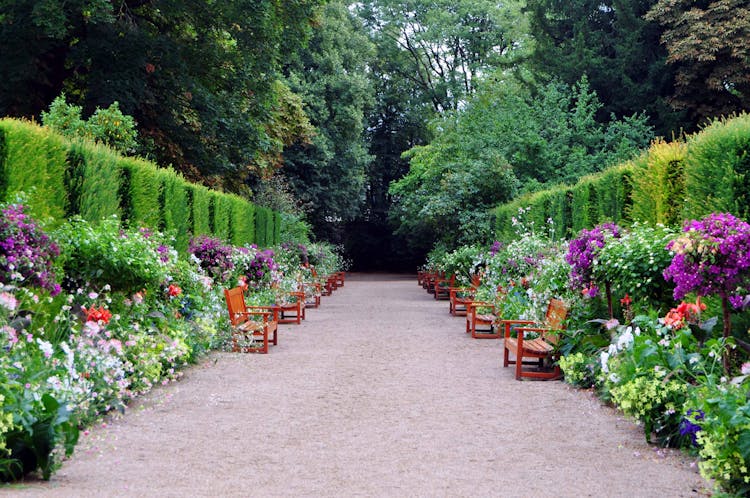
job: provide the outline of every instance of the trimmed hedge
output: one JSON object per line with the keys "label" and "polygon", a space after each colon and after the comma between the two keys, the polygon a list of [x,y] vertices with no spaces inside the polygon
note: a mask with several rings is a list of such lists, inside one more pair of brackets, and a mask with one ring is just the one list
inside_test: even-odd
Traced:
{"label": "trimmed hedge", "polygon": [[701,217],[712,212],[729,212],[745,219],[750,218],[750,115],[744,113],[730,119],[720,119],[687,140],[671,142],[655,141],[647,151],[637,159],[582,178],[574,186],[559,186],[531,194],[494,208],[496,235],[501,241],[514,238],[512,218],[518,215],[520,209],[527,210],[524,220],[533,222],[536,228],[551,218],[556,236],[569,237],[584,228],[589,228],[606,221],[627,224],[635,221],[672,226],[680,226],[684,219]]}
{"label": "trimmed hedge", "polygon": [[[186,252],[190,235],[212,235],[237,245],[255,243],[262,247],[278,242],[280,215],[269,209],[257,207],[238,196],[214,191],[203,186],[189,183],[182,176],[170,169],[158,168],[155,164],[140,158],[123,157],[104,146],[82,141],[70,141],[35,123],[5,118],[0,120],[0,201],[9,201],[17,192],[24,192],[31,212],[37,218],[50,220],[56,225],[71,216],[79,215],[90,222],[118,214],[127,224],[165,230],[175,238],[175,247]],[[261,218],[256,220],[256,210],[262,210]]]}
{"label": "trimmed hedge", "polygon": [[64,219],[68,208],[68,199],[65,188],[64,179],[67,163],[67,144],[63,138],[49,130],[26,122],[10,120],[0,120],[0,126],[4,131],[4,151],[2,171],[4,200],[18,192],[24,192],[27,196],[25,202],[29,207],[31,213],[35,218],[59,223]]}

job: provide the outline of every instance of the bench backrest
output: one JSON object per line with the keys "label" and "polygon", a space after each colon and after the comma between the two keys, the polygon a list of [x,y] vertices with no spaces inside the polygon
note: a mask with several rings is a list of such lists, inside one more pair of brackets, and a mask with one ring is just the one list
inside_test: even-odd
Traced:
{"label": "bench backrest", "polygon": [[[565,327],[565,322],[569,310],[567,305],[562,300],[556,299],[551,299],[546,313],[545,322],[545,326],[553,331],[563,330]],[[546,339],[555,343],[557,342],[557,334],[546,334]]]}
{"label": "bench backrest", "polygon": [[470,284],[472,288],[476,289],[480,286],[481,282],[481,275],[479,274],[473,274],[471,277],[471,284]]}
{"label": "bench backrest", "polygon": [[240,287],[236,287],[231,289],[225,289],[224,292],[231,323],[234,327],[246,320],[247,315],[244,314],[247,310],[246,304],[244,298],[244,290]]}

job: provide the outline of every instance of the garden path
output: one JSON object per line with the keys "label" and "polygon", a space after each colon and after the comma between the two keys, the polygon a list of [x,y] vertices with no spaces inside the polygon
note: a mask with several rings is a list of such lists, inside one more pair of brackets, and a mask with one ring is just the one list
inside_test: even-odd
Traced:
{"label": "garden path", "polygon": [[213,354],[208,361],[188,370],[182,381],[158,388],[135,404],[123,417],[94,428],[83,438],[72,459],[48,482],[31,482],[12,490],[20,496],[464,496],[677,497],[706,495],[707,484],[679,453],[655,449],[644,443],[641,430],[586,392],[573,390],[560,382],[517,382],[509,369],[502,369],[500,341],[471,339],[463,333],[463,320],[449,316],[447,302],[437,302],[417,286],[414,278],[356,274],[348,276],[345,287],[324,300],[321,308],[309,311],[306,323],[281,326],[279,345],[267,355]]}

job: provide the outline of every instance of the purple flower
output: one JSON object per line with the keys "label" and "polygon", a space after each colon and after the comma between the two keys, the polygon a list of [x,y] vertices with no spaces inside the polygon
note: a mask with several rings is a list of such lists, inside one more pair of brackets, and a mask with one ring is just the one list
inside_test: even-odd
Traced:
{"label": "purple flower", "polygon": [[9,282],[15,281],[49,290],[51,295],[58,295],[61,288],[56,284],[52,266],[53,261],[60,253],[58,246],[51,242],[49,238],[24,211],[25,207],[19,204],[5,206],[0,212],[0,269],[0,281]]}
{"label": "purple flower", "polygon": [[750,284],[750,225],[728,213],[714,213],[700,220],[692,220],[685,223],[682,236],[671,241],[666,247],[674,254],[671,264],[664,272],[665,279],[675,283],[674,296],[676,300],[681,300],[689,293],[695,291],[701,296],[716,295],[727,299],[736,308],[742,307],[744,300],[742,290]]}
{"label": "purple flower", "polygon": [[[603,248],[608,238],[618,238],[621,236],[619,227],[612,223],[605,223],[595,227],[589,231],[585,229],[581,231],[578,237],[570,242],[566,260],[571,265],[571,284],[573,288],[579,289],[589,287],[592,281],[592,266],[594,258],[600,249]],[[594,294],[589,293],[589,297],[593,297]]]}
{"label": "purple flower", "polygon": [[698,424],[696,422],[705,418],[705,413],[701,410],[697,410],[689,409],[681,421],[679,427],[679,432],[681,436],[689,436],[693,445],[697,447],[697,433],[703,428]]}
{"label": "purple flower", "polygon": [[213,278],[218,281],[224,281],[231,273],[235,266],[231,258],[232,254],[232,247],[228,245],[224,245],[219,239],[205,236],[201,236],[191,239],[189,246],[189,252],[196,256],[200,262],[200,266]]}

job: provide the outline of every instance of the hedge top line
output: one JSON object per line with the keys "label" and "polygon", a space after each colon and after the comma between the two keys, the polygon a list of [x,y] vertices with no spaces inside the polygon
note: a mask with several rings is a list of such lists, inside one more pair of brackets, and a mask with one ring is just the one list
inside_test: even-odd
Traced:
{"label": "hedge top line", "polygon": [[0,120],[0,201],[6,201],[23,191],[32,214],[55,225],[75,214],[94,222],[116,214],[125,222],[139,224],[172,233],[178,250],[186,250],[190,235],[212,235],[237,245],[254,243],[262,247],[278,244],[281,230],[281,214],[270,209],[258,206],[236,195],[217,191],[189,182],[171,168],[160,168],[153,162],[140,158],[123,156],[103,145],[77,139],[68,139],[47,128],[29,121],[5,118]]}
{"label": "hedge top line", "polygon": [[575,185],[559,185],[529,194],[494,208],[496,237],[502,241],[514,238],[512,218],[518,216],[519,208],[528,209],[525,216],[539,228],[552,219],[555,236],[567,238],[581,230],[604,222],[661,224],[678,227],[685,219],[700,218],[712,212],[729,212],[746,220],[750,215],[750,115],[744,112],[736,116],[716,119],[702,130],[683,139],[670,142],[658,139],[639,156],[629,161],[581,178]]}

